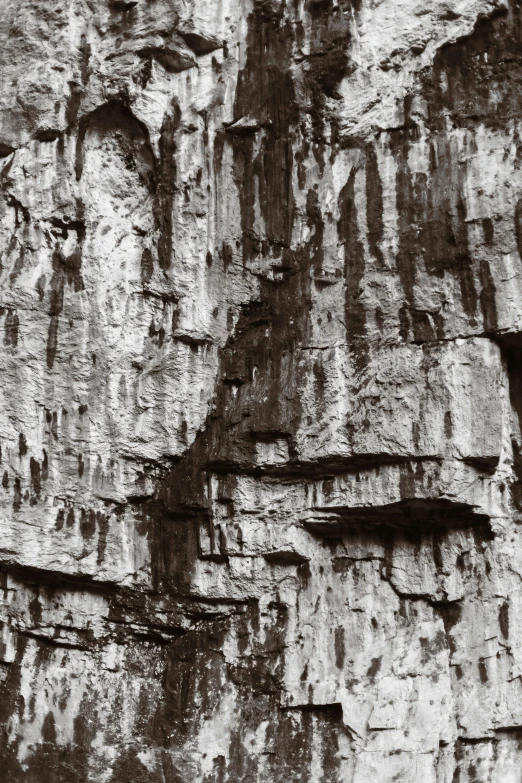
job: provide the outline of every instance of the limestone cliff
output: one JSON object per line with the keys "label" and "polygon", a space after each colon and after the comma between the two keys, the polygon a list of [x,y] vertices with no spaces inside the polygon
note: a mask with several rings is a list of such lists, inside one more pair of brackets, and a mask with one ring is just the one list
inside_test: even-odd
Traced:
{"label": "limestone cliff", "polygon": [[0,781],[18,783],[521,783],[522,764],[522,8],[511,0],[0,0],[0,581]]}

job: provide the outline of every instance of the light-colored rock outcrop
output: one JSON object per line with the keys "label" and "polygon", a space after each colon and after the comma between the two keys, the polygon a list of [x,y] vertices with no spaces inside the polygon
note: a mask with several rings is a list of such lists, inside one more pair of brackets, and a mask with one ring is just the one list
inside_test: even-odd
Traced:
{"label": "light-colored rock outcrop", "polygon": [[392,783],[519,783],[522,765],[522,96],[522,13],[515,0],[399,0],[0,0],[0,448],[0,577],[1,769],[9,783],[240,783]]}

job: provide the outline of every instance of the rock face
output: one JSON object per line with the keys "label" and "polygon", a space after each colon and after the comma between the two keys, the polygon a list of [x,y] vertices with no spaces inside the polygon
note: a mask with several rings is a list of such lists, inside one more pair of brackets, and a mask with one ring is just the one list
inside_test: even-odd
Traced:
{"label": "rock face", "polygon": [[522,9],[509,0],[0,0],[0,340],[0,581],[0,779],[13,783],[521,783],[522,752]]}

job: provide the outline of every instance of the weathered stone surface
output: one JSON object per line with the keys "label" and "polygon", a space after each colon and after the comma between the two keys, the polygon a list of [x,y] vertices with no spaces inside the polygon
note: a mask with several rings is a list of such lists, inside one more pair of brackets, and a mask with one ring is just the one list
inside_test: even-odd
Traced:
{"label": "weathered stone surface", "polygon": [[0,779],[15,783],[262,783],[419,783],[521,783],[522,759],[522,10],[514,0],[54,0],[0,0],[0,561]]}

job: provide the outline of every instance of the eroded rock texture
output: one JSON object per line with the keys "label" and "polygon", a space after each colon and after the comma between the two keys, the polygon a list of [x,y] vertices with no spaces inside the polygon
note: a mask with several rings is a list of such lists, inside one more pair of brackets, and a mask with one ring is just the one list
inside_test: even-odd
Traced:
{"label": "eroded rock texture", "polygon": [[522,11],[512,0],[0,0],[0,314],[0,378],[1,780],[26,783],[521,783],[522,759]]}

